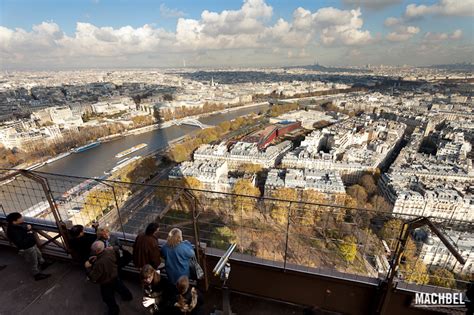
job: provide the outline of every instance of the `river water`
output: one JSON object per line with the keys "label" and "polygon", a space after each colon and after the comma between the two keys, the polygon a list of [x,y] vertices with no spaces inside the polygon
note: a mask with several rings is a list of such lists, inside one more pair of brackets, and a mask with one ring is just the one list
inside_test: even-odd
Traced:
{"label": "river water", "polygon": [[[117,162],[125,158],[120,159],[115,157],[116,154],[131,147],[145,142],[148,146],[125,157],[142,156],[162,148],[166,147],[169,142],[197,130],[198,127],[183,125],[180,126],[173,126],[136,135],[132,135],[108,142],[104,143],[96,147],[80,153],[73,153],[66,157],[37,169],[38,171],[59,174],[89,177],[103,176],[104,172],[113,168]],[[230,120],[252,113],[256,113],[267,108],[267,104],[258,106],[243,108],[238,110],[220,113],[200,118],[201,122],[208,125],[216,125],[224,121]]]}

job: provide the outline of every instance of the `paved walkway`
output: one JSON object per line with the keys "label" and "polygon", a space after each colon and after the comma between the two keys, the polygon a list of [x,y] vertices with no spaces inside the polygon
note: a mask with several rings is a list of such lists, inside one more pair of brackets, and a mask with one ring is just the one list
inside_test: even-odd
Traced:
{"label": "paved walkway", "polygon": [[[106,307],[101,300],[98,285],[88,282],[81,267],[70,262],[57,261],[45,271],[51,273],[51,277],[42,281],[33,281],[22,258],[17,255],[15,250],[0,246],[0,265],[9,265],[4,269],[0,271],[0,315],[21,314],[49,315],[60,314],[77,315],[75,314],[101,315],[106,314]],[[296,315],[302,314],[302,310],[296,307],[292,307],[282,304],[243,296],[231,293],[231,300],[233,311],[240,315],[252,315],[256,314],[267,315],[281,315],[285,314]],[[141,305],[142,294],[137,275],[130,275],[124,281],[134,296],[134,300],[130,302],[123,302],[117,295],[117,301],[121,309],[121,314],[147,314]],[[205,304],[206,314],[221,306],[221,296],[219,290],[211,290],[205,294]]]}

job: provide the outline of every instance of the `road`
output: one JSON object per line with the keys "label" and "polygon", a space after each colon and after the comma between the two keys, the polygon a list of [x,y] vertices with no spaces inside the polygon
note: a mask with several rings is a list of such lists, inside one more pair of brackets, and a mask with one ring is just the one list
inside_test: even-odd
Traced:
{"label": "road", "polygon": [[[149,203],[152,201],[157,188],[152,186],[140,186],[138,191],[131,195],[127,200],[120,208],[120,213],[124,228],[126,233],[136,233],[150,222],[154,220],[160,213],[160,209],[155,205]],[[146,183],[149,184],[156,184],[168,174],[170,170],[174,165],[172,165],[163,169]]]}

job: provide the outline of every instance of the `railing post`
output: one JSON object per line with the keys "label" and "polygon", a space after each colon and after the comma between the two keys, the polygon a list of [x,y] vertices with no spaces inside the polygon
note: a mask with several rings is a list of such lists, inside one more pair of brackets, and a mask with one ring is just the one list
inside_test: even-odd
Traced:
{"label": "railing post", "polygon": [[56,203],[53,195],[50,188],[49,183],[47,179],[43,177],[26,170],[21,170],[20,174],[38,183],[42,186],[43,192],[44,192],[49,205],[52,212],[58,228],[59,234],[61,236],[66,252],[69,252],[69,238],[66,225],[62,220]]}
{"label": "railing post", "polygon": [[113,194],[116,207],[119,221],[120,223],[121,228],[123,237],[125,241],[126,237],[125,234],[122,220],[120,210],[117,199],[116,195],[115,188],[116,187],[112,186],[111,185]]}
{"label": "railing post", "polygon": [[285,244],[284,263],[284,271],[286,270],[287,264],[288,246],[289,240],[289,236],[291,213],[291,209],[292,201],[290,201],[287,216],[287,220],[286,237]]}
{"label": "railing post", "polygon": [[191,192],[190,192],[188,188],[185,188],[186,196],[190,196],[190,200],[192,209],[193,225],[194,236],[195,240],[196,254],[196,258],[203,268],[204,274],[202,281],[203,286],[205,291],[207,291],[209,286],[206,257],[202,252],[202,249],[200,245],[199,230],[198,217],[199,219],[198,204],[198,200],[196,196]]}
{"label": "railing post", "polygon": [[112,189],[112,191],[116,208],[117,213],[120,225],[122,232],[123,238],[126,239],[125,233],[124,231],[123,224],[117,198],[115,190],[115,186],[99,180],[98,179],[94,179],[101,184],[103,184],[108,187]]}

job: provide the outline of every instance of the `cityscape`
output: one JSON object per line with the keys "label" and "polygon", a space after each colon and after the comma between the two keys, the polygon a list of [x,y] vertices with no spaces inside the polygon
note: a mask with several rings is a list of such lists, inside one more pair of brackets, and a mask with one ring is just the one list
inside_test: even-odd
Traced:
{"label": "cityscape", "polygon": [[[149,16],[146,10],[155,10],[164,24],[152,22],[139,27],[135,18],[112,23],[102,10],[108,9],[122,19],[129,2],[113,5],[101,0],[86,4],[60,4],[61,10],[68,13],[76,5],[86,12],[73,27],[57,15],[26,30],[27,16],[14,23],[11,17],[0,16],[0,250],[11,258],[0,260],[0,274],[14,269],[13,261],[24,264],[10,248],[13,244],[22,252],[11,236],[12,214],[19,214],[27,231],[34,231],[39,252],[54,263],[50,270],[73,270],[84,277],[83,270],[70,262],[78,259],[72,232],[78,225],[95,240],[105,230],[120,241],[120,257],[124,251],[135,257],[119,268],[117,280],[135,289],[133,305],[119,303],[123,313],[169,314],[165,288],[161,299],[153,296],[156,309],[151,310],[135,275],[146,269],[136,265],[135,253],[139,236],[155,223],[155,246],[165,267],[154,266],[168,282],[173,276],[171,261],[165,249],[177,228],[190,245],[204,278],[193,280],[188,267],[186,281],[205,298],[190,314],[230,314],[229,309],[239,314],[472,314],[474,263],[474,105],[473,100],[474,5],[473,1],[370,1],[340,0],[330,4],[284,4],[261,0],[245,0],[200,10],[204,4],[143,3],[142,20]],[[57,282],[51,287],[36,287],[41,294],[32,302],[26,298],[16,306],[7,306],[1,297],[0,314],[39,311],[60,314],[65,310],[50,306],[43,294],[61,285]],[[419,294],[441,294],[461,294],[463,301],[419,305]],[[234,254],[228,258],[230,275],[211,270],[233,243]],[[86,269],[92,287],[96,247],[96,243],[87,246]],[[93,312],[76,299],[69,313]],[[19,5],[5,0],[4,11],[19,15]],[[332,292],[350,296],[347,306],[340,305]],[[263,283],[277,285],[278,281],[288,281],[276,291]],[[254,275],[256,283],[250,286],[246,275]],[[44,11],[39,10],[33,20],[43,19]],[[111,315],[114,307],[102,297]],[[179,292],[176,306],[186,297]],[[92,294],[99,308],[105,306]]]}

